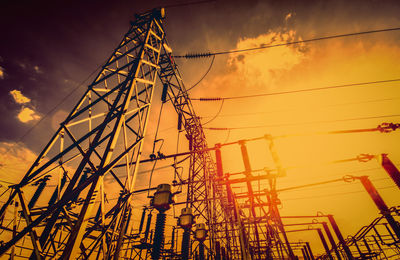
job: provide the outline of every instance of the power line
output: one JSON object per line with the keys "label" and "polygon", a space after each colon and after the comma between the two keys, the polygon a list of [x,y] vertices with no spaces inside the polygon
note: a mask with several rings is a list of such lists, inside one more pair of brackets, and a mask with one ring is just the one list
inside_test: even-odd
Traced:
{"label": "power line", "polygon": [[[360,104],[374,102],[386,101],[390,101],[400,99],[400,97],[396,97],[398,98],[393,98],[381,99],[371,100],[356,102],[343,103],[328,105],[311,107],[314,109],[317,109],[322,107],[339,106],[345,105]],[[298,111],[300,108],[297,109],[293,108],[294,109],[281,110],[261,112],[246,113],[228,114],[218,115],[218,117],[225,117],[244,116],[248,115],[267,114],[280,112],[293,111],[295,110]],[[160,130],[158,131],[161,132],[165,132],[176,128],[175,124],[174,126],[167,127]],[[215,117],[213,116],[203,116],[205,117],[200,117],[200,119],[209,118]],[[229,129],[211,129],[214,130],[231,130]],[[149,134],[152,135],[156,132],[153,132]]]}
{"label": "power line", "polygon": [[[342,178],[325,181],[323,181],[316,183],[310,183],[297,186],[291,186],[279,189],[277,189],[277,192],[288,192],[299,191],[304,192],[304,190],[313,190],[318,189],[316,190],[323,189],[352,185],[359,185],[360,183],[355,181],[351,182],[347,182],[344,180],[345,176],[342,177]],[[371,179],[371,181],[376,182],[386,180],[391,180],[391,178],[389,177],[385,177],[381,178]],[[336,181],[336,185],[325,185],[327,184],[331,184],[335,183]],[[317,187],[315,186],[320,186],[323,185],[323,187]]]}
{"label": "power line", "polygon": [[209,66],[209,67],[203,76],[192,86],[186,90],[187,92],[194,88],[195,87],[207,76],[211,69],[213,65],[215,59],[215,55],[214,55]]}
{"label": "power line", "polygon": [[[208,74],[211,70],[215,60],[215,56],[213,56],[213,57],[208,68],[201,78],[194,84],[189,88],[185,90],[187,91],[185,92],[188,92],[197,86]],[[171,101],[171,98],[169,98],[165,101]]]}
{"label": "power line", "polygon": [[11,182],[4,180],[0,180],[0,182],[12,185],[15,185],[16,183]]}
{"label": "power line", "polygon": [[[347,183],[343,182],[335,185],[326,185],[323,187],[315,187],[317,186],[311,187],[304,187],[300,189],[297,189],[285,190],[285,193],[281,193],[286,195],[287,194],[291,192],[301,192],[320,191],[321,189],[325,190],[330,189],[337,187],[347,186],[352,185],[360,185],[360,182],[353,182]],[[381,167],[377,167],[373,168],[370,168],[366,169],[347,172],[333,175],[332,177],[338,177],[347,175],[351,175],[355,173],[359,174],[368,171],[376,171],[383,170],[383,168]],[[371,181],[376,182],[384,181],[388,181],[393,180],[389,177],[383,177],[379,178],[371,178]],[[282,187],[288,186],[293,183],[293,180],[288,183],[284,183],[282,179],[280,182],[280,186],[284,186]],[[297,181],[301,182],[301,179]],[[398,165],[397,163],[396,166]]]}
{"label": "power line", "polygon": [[[16,143],[20,142],[28,135],[46,118],[52,113],[63,103],[76,91],[91,77],[96,73],[96,71],[102,67],[102,65],[100,65],[92,72],[82,81],[65,96],[53,107],[47,112],[31,127],[21,136],[15,141]],[[6,154],[12,149],[11,145],[5,152],[4,154]]]}
{"label": "power line", "polygon": [[[267,111],[260,111],[245,113],[240,113],[224,114],[218,116],[220,117],[227,117],[248,116],[259,115],[276,113],[294,111],[300,111],[298,110],[305,111],[312,110],[316,109],[334,107],[360,104],[369,103],[387,101],[391,101],[400,99],[400,97],[395,97],[397,98],[392,98],[378,99],[362,101],[354,102],[341,103],[331,104],[327,104],[315,106],[306,107],[293,107],[289,109],[283,109]],[[206,118],[210,118],[213,116],[200,116],[201,119]]]}
{"label": "power line", "polygon": [[177,55],[173,56],[176,58],[195,58],[208,57],[212,55],[223,55],[227,54],[244,52],[264,49],[292,45],[324,40],[357,36],[369,34],[387,32],[400,30],[400,27],[396,27],[394,28],[389,28],[374,30],[364,31],[344,34],[340,34],[328,36],[325,36],[314,38],[283,43],[270,45],[266,45],[264,44],[258,47],[249,48],[232,50],[223,51],[215,52],[209,52],[193,54]]}
{"label": "power line", "polygon": [[63,103],[77,90],[98,70],[101,66],[95,69],[92,73],[79,84],[73,89],[52,108],[35,124],[29,129],[28,130],[25,134],[20,137],[18,141],[20,141],[25,137],[38,125],[46,118],[52,113]]}
{"label": "power line", "polygon": [[400,81],[400,77],[395,79],[382,80],[376,81],[372,81],[357,83],[353,83],[340,85],[336,85],[316,88],[304,89],[288,91],[277,92],[248,95],[229,97],[214,97],[206,98],[208,97],[195,98],[191,98],[191,100],[208,101],[232,100],[236,99],[240,99],[251,98],[269,96],[280,95],[297,93],[304,92],[318,91],[322,90],[333,89],[343,88],[368,85],[383,83],[398,82]]}
{"label": "power line", "polygon": [[[167,168],[172,166],[176,164],[179,164],[188,159],[190,154],[214,150],[217,148],[211,147],[203,150],[192,151],[179,153],[168,155],[164,155],[160,158],[156,158],[144,159],[140,161],[140,163],[153,162],[157,160],[163,160],[169,158],[175,158],[181,156],[188,156],[183,159],[179,161],[169,165],[160,167],[155,169],[138,172],[140,174],[150,172],[157,169],[157,170]],[[382,123],[382,124],[375,128],[367,129],[359,129],[345,130],[326,132],[327,134],[338,133],[352,133],[370,131],[379,131],[383,133],[391,132],[399,128],[399,124],[386,123]],[[249,139],[241,140],[247,142],[260,140],[265,139],[270,135],[266,135],[262,136]],[[67,162],[76,157],[76,154],[65,161],[61,164],[53,168],[49,171],[44,173],[43,175],[59,167],[63,164]],[[233,142],[225,143],[221,144],[221,146],[227,146],[239,143],[241,141],[234,141]],[[270,136],[270,138],[283,138],[291,136],[289,135],[283,135],[279,136]],[[122,167],[126,164],[120,164],[115,166],[115,168]],[[36,178],[39,179],[42,175]],[[321,134],[320,132],[316,134]]]}
{"label": "power line", "polygon": [[[346,175],[350,175],[364,173],[370,171],[375,171],[380,170],[383,168],[381,167],[373,167],[375,168],[359,169],[361,170],[345,171],[347,172],[332,175],[331,177],[340,177]],[[280,183],[281,186],[288,185],[288,183],[285,183],[284,180],[281,180]],[[291,182],[293,181],[289,181],[289,184],[293,183]],[[396,166],[398,165],[396,164],[395,164]]]}
{"label": "power line", "polygon": [[[292,198],[282,199],[284,201],[294,200],[311,199],[317,199],[325,197],[329,197],[341,195],[346,195],[359,193],[366,192],[365,190],[357,190],[359,191],[346,192],[338,193],[334,193],[322,195],[315,196],[301,197]],[[392,186],[387,186],[379,188],[377,189],[384,189],[397,188],[397,186],[395,185],[390,185]]]}
{"label": "power line", "polygon": [[202,124],[203,126],[211,122],[217,118],[220,114],[222,110],[224,104],[224,100],[222,100],[220,107],[218,111],[211,119],[206,122]]}
{"label": "power line", "polygon": [[[352,185],[360,185],[360,183],[358,182],[352,182],[350,183],[342,183],[334,185],[327,185],[323,187],[307,187],[299,189],[297,189],[285,190],[285,193],[290,192],[303,192],[318,191],[330,189],[340,187]],[[376,182],[391,180],[391,178],[387,177],[383,178],[371,179],[371,181]]]}
{"label": "power line", "polygon": [[315,124],[331,123],[338,122],[352,121],[361,120],[377,119],[382,118],[399,117],[400,115],[400,114],[396,114],[392,115],[387,115],[377,116],[365,117],[351,118],[334,120],[314,121],[298,123],[292,123],[276,124],[264,125],[254,126],[234,127],[205,127],[203,128],[209,130],[224,131],[231,130],[252,129],[270,127],[294,126],[300,125]]}

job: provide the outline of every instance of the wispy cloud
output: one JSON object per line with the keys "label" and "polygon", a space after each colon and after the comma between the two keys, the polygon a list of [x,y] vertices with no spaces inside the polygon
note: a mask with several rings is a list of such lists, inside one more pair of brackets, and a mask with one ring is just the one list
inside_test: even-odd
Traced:
{"label": "wispy cloud", "polygon": [[18,120],[23,123],[27,123],[31,121],[39,120],[41,117],[35,110],[31,103],[31,99],[22,94],[23,93],[19,90],[13,90],[9,92],[11,96],[16,103],[20,105],[20,110],[17,116]]}
{"label": "wispy cloud", "polygon": [[18,62],[18,66],[23,69],[26,69],[27,65],[26,64],[22,62]]}
{"label": "wispy cloud", "polygon": [[23,95],[21,91],[17,90],[13,90],[9,92],[12,97],[13,97],[14,101],[18,104],[25,104],[30,102],[31,100],[31,99]]}
{"label": "wispy cloud", "polygon": [[26,123],[30,122],[31,121],[38,120],[40,119],[40,115],[37,114],[37,112],[30,108],[26,107],[22,107],[17,117],[21,122]]}
{"label": "wispy cloud", "polygon": [[36,66],[33,67],[34,71],[38,74],[42,74],[43,72],[40,67],[36,65]]}
{"label": "wispy cloud", "polygon": [[[296,65],[303,61],[305,54],[299,48],[295,48],[292,46],[283,46],[279,48],[267,49],[247,53],[237,54],[235,53],[231,55],[228,61],[230,65],[236,68],[235,74],[245,78],[247,82],[251,83],[254,86],[258,84],[267,85],[275,82],[280,76],[289,71]],[[280,44],[292,41],[297,38],[295,31],[291,30],[286,32],[275,32],[271,31],[254,38],[247,38],[240,40],[237,44],[237,49],[244,49],[257,47],[274,44]]]}
{"label": "wispy cloud", "polygon": [[292,19],[293,13],[288,13],[285,17],[285,21],[287,22],[291,17]]}
{"label": "wispy cloud", "polygon": [[22,143],[16,143],[0,142],[0,163],[3,170],[0,173],[0,178],[9,182],[16,183],[20,181],[24,174],[36,157],[37,155],[29,149],[25,147]]}
{"label": "wispy cloud", "polygon": [[[236,94],[246,89],[258,90],[263,91],[275,88],[275,84],[279,79],[290,71],[294,67],[306,59],[306,54],[303,50],[303,46],[283,46],[278,48],[269,48],[256,51],[230,54],[226,64],[228,73],[221,75],[209,80],[203,81],[217,91],[222,91],[221,86],[229,86],[229,90]],[[235,49],[242,49],[255,48],[268,45],[285,43],[291,41],[300,39],[293,30],[288,31],[270,31],[253,38],[244,38],[238,41]],[[223,91],[225,95],[228,94],[226,88]]]}
{"label": "wispy cloud", "polygon": [[4,79],[5,77],[5,72],[3,71],[5,71],[3,67],[0,66],[0,79]]}

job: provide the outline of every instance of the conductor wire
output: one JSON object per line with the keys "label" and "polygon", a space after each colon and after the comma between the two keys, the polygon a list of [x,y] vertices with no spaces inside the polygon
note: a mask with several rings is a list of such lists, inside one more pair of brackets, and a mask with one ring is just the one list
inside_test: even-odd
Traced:
{"label": "conductor wire", "polygon": [[188,89],[186,91],[188,92],[189,91],[198,85],[207,75],[210,71],[213,65],[215,59],[215,55],[214,54],[208,69],[202,77],[192,86]]}
{"label": "conductor wire", "polygon": [[[345,34],[340,34],[328,36],[325,36],[314,38],[283,43],[270,45],[262,45],[258,47],[249,48],[223,51],[208,53],[209,57],[211,55],[222,55],[234,53],[238,53],[258,50],[277,47],[306,43],[311,42],[331,39],[342,38],[353,36],[357,36],[369,34],[387,32],[400,30],[400,27],[396,27],[392,28],[386,28],[382,29],[365,31],[349,33]],[[199,56],[195,54],[191,55],[186,54],[188,55],[176,55],[173,57],[178,58],[192,58],[192,56],[194,56],[199,57]],[[206,57],[208,56],[203,56]]]}
{"label": "conductor wire", "polygon": [[266,93],[257,94],[240,96],[228,97],[214,97],[206,98],[208,97],[195,98],[191,98],[191,100],[208,101],[230,100],[237,99],[254,98],[256,97],[271,96],[289,94],[304,92],[318,91],[323,90],[332,89],[345,88],[350,87],[367,85],[383,83],[396,82],[400,82],[400,77],[395,79],[381,80],[357,83],[353,83],[347,84],[337,85],[322,87],[306,89],[295,90],[278,92]]}
{"label": "conductor wire", "polygon": [[224,104],[224,100],[222,100],[220,107],[218,111],[215,116],[206,122],[202,124],[203,126],[211,122],[217,118],[220,114],[222,110]]}

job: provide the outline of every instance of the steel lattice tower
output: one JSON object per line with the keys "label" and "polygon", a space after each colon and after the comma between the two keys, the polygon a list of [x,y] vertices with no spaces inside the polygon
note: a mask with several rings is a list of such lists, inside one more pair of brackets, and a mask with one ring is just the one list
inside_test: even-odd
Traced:
{"label": "steel lattice tower", "polygon": [[[214,259],[218,260],[237,259],[298,259],[297,254],[302,253],[304,259],[314,259],[309,242],[290,242],[287,232],[317,231],[326,253],[317,259],[363,259],[367,257],[381,257],[381,253],[392,251],[397,254],[400,235],[398,223],[400,208],[387,206],[367,176],[358,177],[383,215],[359,231],[350,239],[344,239],[333,215],[285,216],[280,214],[278,193],[298,186],[277,190],[277,179],[286,175],[271,135],[228,143],[208,147],[200,119],[196,114],[166,38],[163,26],[164,9],[156,9],[136,16],[129,29],[88,88],[19,183],[9,187],[9,197],[0,210],[0,257],[39,259],[163,259],[167,260],[186,259]],[[144,207],[138,230],[133,229],[134,218],[133,193],[156,189],[149,185],[149,189],[136,190],[135,185],[141,161],[154,162],[166,156],[151,154],[149,159],[141,159],[146,139],[146,129],[149,123],[155,90],[161,90],[161,102],[170,102],[178,116],[178,131],[185,131],[190,151],[168,156],[175,159],[182,154],[189,157],[188,169],[174,184],[186,193],[186,201],[173,203],[170,184],[159,185],[167,189],[168,199],[167,208],[157,207],[154,195],[149,206]],[[246,142],[265,140],[273,168],[252,169]],[[244,171],[233,173],[223,172],[222,147],[237,144],[243,160]],[[173,225],[171,240],[166,242],[165,235],[166,212],[172,204],[184,206],[177,226]],[[398,168],[382,153],[382,165],[398,185]],[[286,227],[322,224],[332,249],[327,244],[320,228],[292,229]],[[385,132],[398,128],[398,124],[383,124],[371,130]],[[283,219],[313,219],[311,223],[285,223]],[[327,218],[338,240],[337,245],[326,221],[319,222],[313,218]],[[200,231],[203,236],[199,238],[192,228],[194,215]],[[190,212],[190,221],[180,221],[185,212]],[[159,210],[153,234],[154,209]],[[185,57],[205,57],[209,54],[192,54]],[[111,200],[106,195],[115,192],[120,194]],[[178,164],[175,160],[173,166],[176,172]],[[245,191],[234,192],[235,187]],[[215,152],[215,164],[211,152]],[[362,133],[372,129],[361,129]]]}
{"label": "steel lattice tower", "polygon": [[[0,217],[20,205],[23,217],[19,227],[0,248],[0,256],[14,251],[18,241],[24,241],[25,249],[20,251],[21,255],[32,259],[55,258],[67,259],[84,258],[118,259],[122,254],[130,250],[126,232],[129,225],[131,208],[130,204],[133,193],[157,77],[161,80],[162,85],[167,88],[167,96],[174,106],[188,137],[191,149],[189,177],[186,181],[187,187],[187,203],[202,222],[206,223],[210,232],[207,244],[211,254],[216,240],[225,241],[222,237],[226,228],[222,221],[227,213],[223,197],[224,190],[213,182],[216,169],[209,152],[204,151],[207,147],[204,133],[199,119],[196,115],[167,43],[162,23],[163,9],[158,9],[140,15],[136,15],[136,19],[95,79],[89,86],[82,97],[45,147],[19,184],[12,187],[12,191],[9,198],[0,210]],[[40,193],[27,196],[31,184],[38,182],[45,188],[47,181],[54,184],[52,196],[47,198],[48,207],[34,207]],[[105,206],[105,193],[109,187],[106,178],[116,184],[121,191],[119,198]]]}

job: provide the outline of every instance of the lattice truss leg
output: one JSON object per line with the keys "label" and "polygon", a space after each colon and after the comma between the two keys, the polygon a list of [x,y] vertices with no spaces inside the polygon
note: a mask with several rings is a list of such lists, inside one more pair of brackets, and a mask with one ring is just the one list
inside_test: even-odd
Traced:
{"label": "lattice truss leg", "polygon": [[[152,100],[164,34],[160,19],[151,12],[138,17],[76,106],[65,120],[19,184],[14,186],[10,198],[0,211],[2,216],[13,201],[17,201],[21,207],[24,217],[17,232],[12,237],[1,249],[0,254],[8,252],[19,240],[24,239],[27,248],[34,248],[33,252],[22,252],[26,257],[31,253],[38,258],[51,257],[68,259],[80,256],[85,258],[95,255],[105,258],[119,253],[127,225],[127,217],[129,210],[130,195],[134,187],[138,164],[133,164],[139,160]],[[25,198],[24,193],[28,186],[46,176],[50,184],[55,186],[54,193],[43,199],[48,199],[48,207],[37,208]],[[105,204],[105,191],[111,187],[120,189],[122,193],[119,199]],[[114,168],[114,165],[124,163],[124,167]]]}
{"label": "lattice truss leg", "polygon": [[[199,119],[196,115],[166,41],[161,19],[160,10],[138,15],[126,35],[102,68],[98,75],[46,146],[18,185],[13,186],[9,198],[0,210],[1,221],[10,212],[22,212],[22,219],[14,230],[8,229],[8,236],[0,248],[0,255],[29,257],[33,259],[52,258],[70,259],[75,258],[117,258],[121,255],[141,259],[149,254],[148,249],[127,235],[131,213],[131,202],[152,101],[157,75],[168,90],[166,94],[172,103],[187,134],[191,150],[195,151],[207,148],[205,136]],[[209,153],[203,151],[191,154],[189,176],[186,181],[188,205],[193,208],[193,213],[198,216],[199,221],[207,224],[211,233],[206,243],[209,254],[213,254],[216,239],[228,248],[225,235],[227,228],[223,223],[226,214],[229,214],[222,188],[215,183],[215,166]],[[108,190],[121,191],[118,200],[109,200],[106,196]],[[32,184],[38,185],[36,192],[32,191]],[[49,193],[45,195],[41,194],[45,187]]]}

